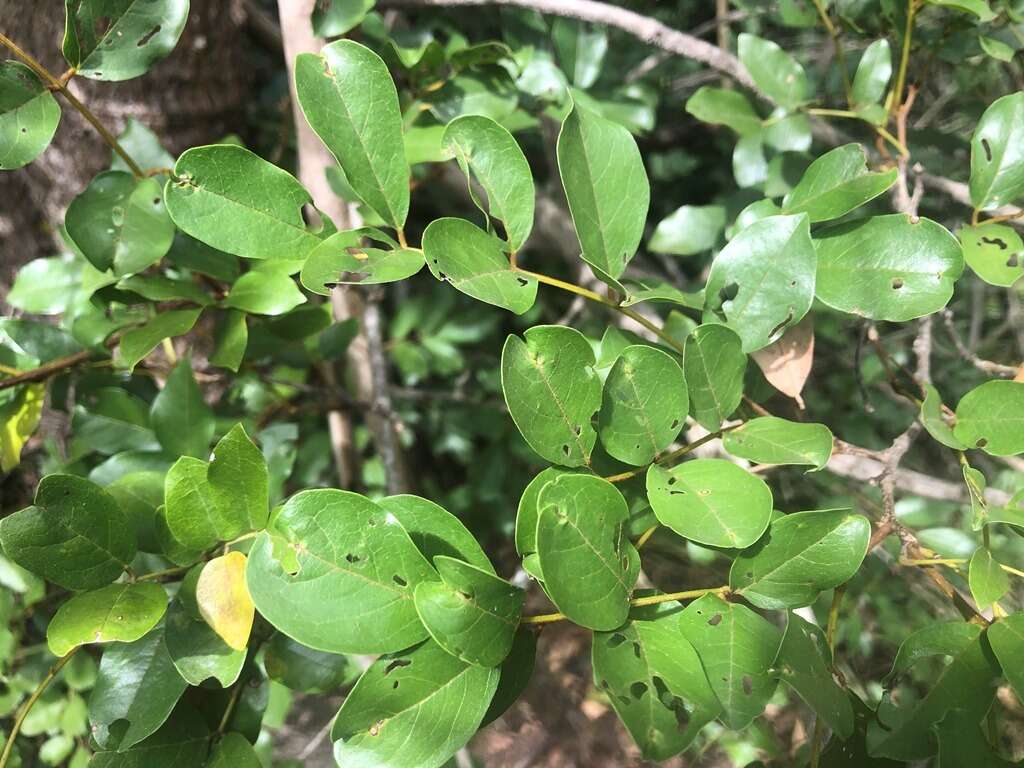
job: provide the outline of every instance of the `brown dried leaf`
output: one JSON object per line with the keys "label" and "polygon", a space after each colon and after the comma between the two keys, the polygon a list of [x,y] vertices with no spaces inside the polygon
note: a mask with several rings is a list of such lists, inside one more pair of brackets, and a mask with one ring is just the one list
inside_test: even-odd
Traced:
{"label": "brown dried leaf", "polygon": [[814,340],[813,321],[808,314],[796,325],[786,331],[782,338],[770,345],[754,352],[751,355],[769,383],[782,393],[796,400],[799,407],[803,410],[804,404],[801,393],[813,365],[814,351]]}

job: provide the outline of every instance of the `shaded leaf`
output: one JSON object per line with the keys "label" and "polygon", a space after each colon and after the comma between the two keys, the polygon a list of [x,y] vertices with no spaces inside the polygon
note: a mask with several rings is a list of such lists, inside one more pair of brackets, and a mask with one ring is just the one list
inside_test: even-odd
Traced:
{"label": "shaded leaf", "polygon": [[970,560],[968,581],[972,595],[979,610],[986,610],[1005,595],[1010,589],[1009,579],[1008,575],[986,547],[979,547]]}
{"label": "shaded leaf", "polygon": [[204,457],[208,455],[210,442],[213,436],[215,425],[213,410],[205,403],[202,392],[192,374],[191,356],[187,356],[177,364],[168,377],[164,387],[153,401],[150,418],[155,433],[164,449],[171,454]]}
{"label": "shaded leaf", "polygon": [[30,69],[19,61],[5,60],[0,65],[0,170],[13,170],[29,164],[48,147],[60,121],[61,111],[53,95]]}

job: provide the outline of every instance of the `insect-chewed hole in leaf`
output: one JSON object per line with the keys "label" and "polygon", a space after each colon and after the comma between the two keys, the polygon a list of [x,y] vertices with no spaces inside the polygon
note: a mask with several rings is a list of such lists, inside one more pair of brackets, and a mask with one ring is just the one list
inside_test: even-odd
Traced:
{"label": "insect-chewed hole in leaf", "polygon": [[577,436],[580,436],[582,432],[582,427],[581,425],[577,425],[574,427],[574,431]]}
{"label": "insect-chewed hole in leaf", "polygon": [[628,571],[629,565],[629,559],[627,555],[623,555],[622,560],[622,567],[624,571]]}
{"label": "insect-chewed hole in leaf", "polygon": [[989,245],[994,245],[998,246],[1001,250],[1005,250],[1007,246],[1006,242],[1002,238],[996,237],[991,237],[983,236],[981,239],[981,243]]}
{"label": "insect-chewed hole in leaf", "polygon": [[346,562],[353,564],[360,562],[361,558],[357,555],[353,553],[349,553],[345,555]]}
{"label": "insect-chewed hole in leaf", "polygon": [[393,683],[392,688],[394,689],[398,689],[399,685],[399,681],[397,680],[396,679]]}
{"label": "insect-chewed hole in leaf", "polygon": [[752,678],[748,675],[744,675],[741,682],[744,694],[748,696],[752,695],[753,689],[753,683]]}
{"label": "insect-chewed hole in leaf", "polygon": [[893,290],[898,290],[904,287],[904,280],[901,278],[893,278],[891,282],[891,286]]}
{"label": "insect-chewed hole in leaf", "polygon": [[27,128],[23,127],[21,129],[21,133],[27,133]]}
{"label": "insect-chewed hole in leaf", "polygon": [[992,154],[990,145],[987,139],[982,138],[980,142],[984,151],[986,158],[987,163],[992,161]]}
{"label": "insect-chewed hole in leaf", "polygon": [[1008,259],[1005,266],[1012,268],[1018,267],[1020,264],[1020,253],[1013,253]]}
{"label": "insect-chewed hole in leaf", "polygon": [[378,736],[385,722],[384,718],[376,722],[368,731],[369,735],[374,736]]}
{"label": "insect-chewed hole in leaf", "polygon": [[673,476],[670,476],[667,482],[669,486],[673,485],[677,482],[677,478]]}
{"label": "insect-chewed hole in leaf", "polygon": [[678,419],[674,419],[671,423],[670,428],[674,430],[678,428],[680,425],[680,420]]}
{"label": "insect-chewed hole in leaf", "polygon": [[979,438],[976,442],[976,447],[980,448],[984,448],[987,444],[988,442],[986,438]]}
{"label": "insect-chewed hole in leaf", "polygon": [[518,282],[521,287],[525,287],[529,285],[529,281],[525,278],[521,277],[517,277]]}
{"label": "insect-chewed hole in leaf", "polygon": [[607,691],[610,687],[608,682],[606,679],[602,679],[599,683],[598,687],[603,690]]}
{"label": "insect-chewed hole in leaf", "polygon": [[472,600],[474,596],[470,592],[463,590],[457,590],[457,594],[463,599],[467,601]]}
{"label": "insect-chewed hole in leaf", "polygon": [[404,578],[397,574],[393,575],[393,581],[399,586],[404,588],[409,584]]}
{"label": "insect-chewed hole in leaf", "polygon": [[647,693],[648,689],[647,684],[641,681],[636,681],[630,687],[630,691],[633,697],[639,700]]}
{"label": "insect-chewed hole in leaf", "polygon": [[738,283],[732,282],[722,287],[719,292],[719,296],[721,303],[735,299],[738,294],[739,288]]}
{"label": "insect-chewed hole in leaf", "polygon": [[401,658],[397,658],[388,663],[388,664],[385,668],[383,674],[385,677],[395,670],[412,665],[412,660]]}
{"label": "insect-chewed hole in leaf", "polygon": [[161,25],[158,24],[146,33],[137,43],[137,47],[141,47],[147,44],[161,29]]}
{"label": "insect-chewed hole in leaf", "polygon": [[378,524],[377,523],[375,519],[371,517],[371,518],[368,519],[368,524],[370,527],[374,527]]}
{"label": "insect-chewed hole in leaf", "polygon": [[642,653],[641,648],[639,643],[633,641],[632,648],[634,655],[637,659],[642,659]]}
{"label": "insect-chewed hole in leaf", "polygon": [[613,648],[617,647],[626,641],[626,637],[620,633],[614,633],[609,637],[608,642],[608,647]]}
{"label": "insect-chewed hole in leaf", "polygon": [[719,613],[717,613],[709,619],[707,623],[711,626],[716,626],[721,623],[722,619],[722,615]]}

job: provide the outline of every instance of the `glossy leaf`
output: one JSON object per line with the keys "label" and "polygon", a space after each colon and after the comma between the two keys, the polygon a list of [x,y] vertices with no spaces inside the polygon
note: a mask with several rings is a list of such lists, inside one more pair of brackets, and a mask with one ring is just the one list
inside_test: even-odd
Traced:
{"label": "glossy leaf", "polygon": [[983,450],[987,453],[999,456],[1012,455],[1024,452],[1024,382],[997,380],[990,380],[968,392],[959,402],[955,416],[954,437],[965,445]]}
{"label": "glossy leaf", "polygon": [[718,459],[697,459],[667,469],[655,464],[647,471],[646,484],[648,498],[659,522],[686,538],[705,545],[735,548],[747,547],[754,543],[766,529],[772,513],[772,492],[761,479],[729,461]]}
{"label": "glossy leaf", "polygon": [[931,4],[953,8],[971,14],[981,21],[990,21],[996,16],[986,0],[926,0]]}
{"label": "glossy leaf", "polygon": [[1024,191],[1024,153],[1020,150],[1024,139],[1024,92],[1018,92],[998,98],[985,111],[976,126],[971,142],[970,199],[976,209],[985,210],[1014,202]]}
{"label": "glossy leaf", "polygon": [[574,85],[582,89],[590,88],[598,78],[608,47],[608,39],[607,30],[602,25],[592,25],[569,18],[557,18],[552,22],[551,35],[557,56],[562,69]]}
{"label": "glossy leaf", "polygon": [[[89,768],[176,768],[180,766],[201,765],[209,750],[210,738],[209,730],[201,715],[192,708],[180,706],[161,728],[134,747],[123,751],[107,750],[98,750],[88,764]],[[68,768],[80,768],[76,764]]]}
{"label": "glossy leaf", "polygon": [[327,653],[309,648],[280,633],[275,633],[265,646],[264,665],[270,678],[293,690],[305,692],[330,692],[347,683],[353,682],[361,671],[357,660],[344,655]]}
{"label": "glossy leaf", "polygon": [[215,335],[214,348],[209,358],[209,364],[237,372],[243,360],[248,344],[248,327],[245,313],[237,310],[228,310],[220,315]]}
{"label": "glossy leaf", "polygon": [[772,523],[766,536],[754,546],[737,557],[730,570],[730,588],[758,607],[771,610],[781,610],[801,607],[812,604],[820,592],[843,584],[856,573],[866,555],[871,532],[870,524],[866,517],[844,510],[824,510],[796,513],[783,516]]}
{"label": "glossy leaf", "polygon": [[722,424],[738,407],[742,399],[744,377],[747,359],[742,349],[742,342],[738,334],[727,326],[709,323],[694,329],[687,337],[684,344],[683,367],[689,392],[691,411],[696,421],[709,431],[715,431],[721,428]]}
{"label": "glossy leaf", "polygon": [[483,549],[472,534],[458,518],[432,501],[414,495],[395,495],[378,500],[377,504],[399,522],[423,556],[430,563],[438,555],[458,559],[494,575],[494,569]]}
{"label": "glossy leaf", "polygon": [[595,633],[592,646],[592,661],[595,685],[607,694],[614,709],[647,760],[666,760],[686,748],[705,725],[717,716],[721,708],[705,674],[696,651],[681,635],[677,609],[649,616],[635,617],[615,631]]}
{"label": "glossy leaf", "polygon": [[189,149],[180,156],[175,166],[175,177],[167,182],[164,194],[168,211],[177,226],[191,236],[214,248],[236,255],[254,259],[302,259],[320,242],[319,237],[308,229],[302,214],[303,206],[313,204],[310,195],[293,176],[241,147],[223,144]]}
{"label": "glossy leaf", "polygon": [[897,173],[895,168],[882,172],[870,172],[867,168],[865,151],[861,145],[850,143],[832,150],[818,158],[809,166],[797,185],[785,198],[782,208],[785,214],[806,213],[812,223],[838,218],[880,195],[890,188],[896,180]]}
{"label": "glossy leaf", "polygon": [[248,511],[230,503],[224,504],[214,494],[207,476],[209,463],[193,457],[181,456],[168,471],[165,480],[165,495],[166,521],[170,535],[188,550],[202,551],[220,542],[234,539],[249,528]]}
{"label": "glossy leaf", "polygon": [[658,224],[648,244],[648,248],[653,252],[681,255],[691,255],[710,250],[718,244],[726,222],[726,211],[724,207],[715,205],[707,206],[686,206],[681,207]]}
{"label": "glossy leaf", "polygon": [[738,51],[739,59],[749,72],[755,83],[770,98],[788,110],[792,110],[808,98],[808,82],[803,67],[789,54],[774,42],[746,33],[740,33],[738,40]]}
{"label": "glossy leaf", "polygon": [[418,273],[423,268],[424,258],[422,252],[400,248],[388,250],[363,246],[363,230],[350,230],[332,234],[312,251],[303,266],[300,276],[302,284],[309,290],[322,295],[329,295],[333,289],[340,285],[357,284],[372,285],[400,281]]}
{"label": "glossy leaf", "polygon": [[242,734],[235,732],[226,733],[213,749],[204,768],[261,768],[262,764],[256,752],[251,744]]}
{"label": "glossy leaf", "polygon": [[66,311],[70,299],[78,285],[81,268],[81,262],[70,254],[48,258],[35,259],[21,266],[7,295],[5,301],[11,306],[32,314],[52,315]]}
{"label": "glossy leaf", "polygon": [[167,605],[167,597],[162,587],[154,583],[112,584],[97,590],[73,596],[60,606],[47,627],[47,643],[50,650],[56,657],[62,657],[78,646],[90,643],[129,642],[137,640],[151,630],[163,616]]}
{"label": "glossy leaf", "polygon": [[963,271],[963,256],[961,246],[943,226],[924,218],[914,220],[902,214],[873,217],[829,228],[815,236],[818,259],[817,282],[817,298],[834,309],[871,319],[902,322],[927,315],[944,307],[951,297],[954,284]]}
{"label": "glossy leaf", "polygon": [[368,48],[351,40],[339,40],[324,47],[319,54],[303,53],[297,57],[295,65],[296,92],[307,121],[338,161],[355,193],[391,227],[403,228],[408,211],[410,170],[405,158],[401,117],[396,89],[384,62]]}
{"label": "glossy leaf", "polygon": [[269,510],[269,474],[266,460],[260,450],[248,436],[241,424],[236,424],[214,447],[207,473],[210,495],[221,508],[231,508],[246,519],[251,530],[260,530],[266,526]]}
{"label": "glossy leaf", "polygon": [[70,475],[53,474],[43,478],[37,487],[34,505],[0,519],[0,542],[7,557],[27,569],[66,589],[82,590],[95,589],[111,582],[118,577],[131,561],[136,551],[134,528],[115,500],[101,488],[85,479]]}
{"label": "glossy leaf", "polygon": [[819,470],[825,467],[832,453],[833,437],[829,429],[821,424],[788,421],[777,417],[760,417],[747,422],[738,428],[726,432],[723,436],[723,446],[730,454],[762,464],[788,464],[809,465]]}
{"label": "glossy leaf", "polygon": [[984,610],[1003,597],[1010,588],[1008,575],[986,547],[980,547],[971,558],[969,565],[969,584],[972,595],[979,609]]}
{"label": "glossy leaf", "polygon": [[171,454],[207,457],[215,426],[213,410],[205,403],[202,392],[192,374],[191,357],[185,357],[170,373],[163,388],[153,402],[150,417],[153,428],[162,446]]}
{"label": "glossy leaf", "polygon": [[596,269],[598,278],[616,281],[636,252],[642,236],[650,198],[650,189],[642,158],[633,138],[625,128],[577,105],[565,119],[558,139],[557,150],[559,170],[582,250],[582,258]]}
{"label": "glossy leaf", "polygon": [[254,268],[240,277],[234,283],[223,305],[252,314],[275,316],[285,314],[306,301],[306,299],[291,276],[289,266],[269,264]]}
{"label": "glossy leaf", "polygon": [[629,608],[629,597],[638,575],[640,565],[638,553],[627,537],[628,510],[622,494],[608,481],[593,475],[561,475],[540,490],[536,543],[546,591],[558,609],[574,623],[596,630],[613,630],[625,621]]}
{"label": "glossy leaf", "polygon": [[591,424],[592,416],[599,410],[601,403],[601,383],[593,369],[595,362],[593,350],[583,335],[571,328],[559,326],[537,326],[526,331],[523,339],[512,334],[507,338],[502,353],[502,387],[511,417],[531,448],[548,461],[570,467],[588,464],[597,435]]}
{"label": "glossy leaf", "polygon": [[965,450],[968,446],[954,436],[952,417],[947,418],[943,412],[943,405],[940,394],[932,384],[925,384],[925,396],[922,402],[920,410],[921,423],[929,434],[940,443],[956,450]]}
{"label": "glossy leaf", "polygon": [[122,335],[119,346],[117,359],[118,363],[130,371],[156,347],[164,339],[183,335],[189,332],[197,321],[202,309],[194,310],[171,310],[156,315],[142,326],[129,330]]}
{"label": "glossy leaf", "polygon": [[346,698],[332,727],[335,760],[348,768],[376,768],[385,764],[391,768],[439,768],[475,733],[497,688],[499,677],[498,668],[484,668],[463,663],[429,640],[408,651],[378,659],[363,675]]}
{"label": "glossy leaf", "polygon": [[335,37],[343,35],[361,23],[367,12],[373,8],[376,0],[330,0],[326,3],[319,3],[313,7],[312,22],[314,34],[319,37]]}
{"label": "glossy leaf", "polygon": [[762,120],[748,98],[739,91],[703,86],[686,102],[686,111],[702,122],[725,125],[740,135],[759,134],[762,127]]}
{"label": "glossy leaf", "polygon": [[604,385],[602,406],[599,416],[599,433],[603,445],[610,455],[628,464],[645,465],[673,442],[683,427],[689,406],[686,382],[679,364],[667,353],[646,345],[633,345],[623,350],[610,371]]}
{"label": "glossy leaf", "polygon": [[[490,216],[502,221],[509,250],[518,251],[526,241],[533,226],[535,195],[532,173],[525,157],[517,142],[505,128],[488,117],[469,115],[454,119],[445,129],[443,145],[447,153],[454,157],[469,181],[471,175],[486,192],[486,207],[477,202]],[[470,195],[476,194],[470,184]]]}
{"label": "glossy leaf", "polygon": [[530,481],[524,490],[520,499],[517,511],[515,534],[515,542],[518,553],[523,557],[536,552],[536,541],[537,523],[540,511],[539,506],[539,499],[542,488],[550,482],[563,475],[572,473],[572,470],[566,470],[556,467],[548,467],[543,470]]}
{"label": "glossy leaf", "polygon": [[417,613],[432,638],[445,650],[465,662],[486,667],[493,667],[501,663],[511,650],[525,598],[525,592],[492,574],[454,558],[439,556],[433,561],[442,581],[426,581],[417,585],[414,596]]}
{"label": "glossy leaf", "polygon": [[131,174],[120,171],[107,171],[96,176],[85,191],[74,199],[68,207],[65,222],[68,234],[88,260],[101,272],[110,269],[118,276],[137,273],[160,260],[170,249],[176,229],[165,208],[159,185],[155,179],[136,180]]}
{"label": "glossy leaf", "polygon": [[971,268],[981,279],[990,284],[1002,287],[1012,287],[1024,274],[1024,239],[1011,227],[999,224],[983,224],[975,227],[964,226],[959,230],[958,237],[963,246],[964,258]]}
{"label": "glossy leaf", "polygon": [[723,709],[722,721],[731,729],[741,730],[760,714],[775,691],[776,681],[770,670],[780,644],[780,635],[776,628],[744,605],[727,602],[717,595],[708,594],[690,604],[680,615],[682,634],[696,649],[707,678]]}
{"label": "glossy leaf", "polygon": [[246,585],[246,557],[242,552],[232,551],[206,562],[201,572],[196,587],[196,600],[199,612],[204,620],[229,647],[235,650],[242,650],[246,648],[255,616],[255,607]]}
{"label": "glossy leaf", "polygon": [[766,346],[777,339],[785,329],[799,322],[810,308],[815,292],[815,252],[810,237],[807,215],[775,216],[760,220],[743,230],[715,257],[706,286],[706,313],[721,315],[741,338],[743,351],[749,352]]}
{"label": "glossy leaf", "polygon": [[47,148],[55,133],[61,118],[61,110],[53,95],[27,66],[14,60],[7,60],[0,63],[0,170],[12,170],[20,168],[31,162]]}
{"label": "glossy leaf", "polygon": [[335,653],[383,653],[407,648],[427,636],[414,608],[413,591],[420,582],[436,579],[436,575],[401,526],[381,508],[365,498],[349,492],[325,489],[300,492],[288,500],[274,520],[275,537],[264,532],[256,539],[248,557],[247,584],[258,612],[279,630],[310,648]]}
{"label": "glossy leaf", "polygon": [[465,220],[456,218],[442,218],[429,223],[423,235],[423,251],[428,266],[436,278],[449,282],[456,289],[476,299],[508,310],[521,315],[532,307],[536,299],[537,283],[533,277],[514,270],[502,249],[502,244],[498,239]]}
{"label": "glossy leaf", "polygon": [[22,450],[29,439],[35,432],[40,422],[46,398],[46,388],[44,384],[36,384],[23,387],[17,392],[12,400],[0,406],[0,471],[9,472],[20,464]]}
{"label": "glossy leaf", "polygon": [[892,74],[892,59],[889,41],[883,38],[872,42],[863,53],[855,73],[851,91],[854,103],[864,105],[877,103],[882,101]]}
{"label": "glossy leaf", "polygon": [[1024,656],[1024,613],[1016,613],[1007,617],[1001,618],[990,625],[987,631],[987,636],[993,651],[1002,667],[1004,676],[1019,697],[1024,693],[1024,665],[1020,664]]}

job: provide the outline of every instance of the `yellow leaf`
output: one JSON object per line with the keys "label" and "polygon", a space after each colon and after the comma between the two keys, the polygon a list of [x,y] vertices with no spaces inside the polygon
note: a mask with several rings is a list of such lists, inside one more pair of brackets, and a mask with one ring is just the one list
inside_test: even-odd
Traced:
{"label": "yellow leaf", "polygon": [[200,575],[196,589],[196,598],[201,616],[214,631],[233,649],[242,650],[246,648],[254,619],[255,607],[246,584],[245,573],[247,558],[241,552],[233,551],[207,562]]}
{"label": "yellow leaf", "polygon": [[19,465],[23,446],[34,432],[39,422],[45,397],[45,386],[41,384],[25,385],[12,402],[0,410],[0,470],[7,472]]}

